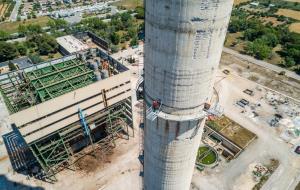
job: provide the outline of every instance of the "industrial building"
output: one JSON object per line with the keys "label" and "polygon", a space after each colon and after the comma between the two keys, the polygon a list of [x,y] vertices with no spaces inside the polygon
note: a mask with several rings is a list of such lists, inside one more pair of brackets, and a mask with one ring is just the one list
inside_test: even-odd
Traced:
{"label": "industrial building", "polygon": [[88,49],[88,50],[66,56],[60,59],[53,60],[5,74],[0,75],[0,88],[2,96],[5,101],[6,106],[10,113],[10,119],[13,126],[18,130],[41,167],[41,173],[45,175],[47,179],[55,180],[55,174],[66,167],[70,167],[79,159],[88,154],[96,153],[103,155],[115,146],[115,141],[118,137],[129,138],[129,129],[132,125],[131,94],[130,71],[116,60],[111,57],[99,49]]}
{"label": "industrial building", "polygon": [[197,153],[206,117],[204,105],[210,101],[213,90],[214,81],[221,55],[224,41],[231,12],[233,0],[214,1],[200,0],[185,0],[167,1],[147,0],[145,4],[145,57],[144,96],[146,111],[146,116],[144,120],[144,190],[188,190],[190,186]]}
{"label": "industrial building", "polygon": [[77,52],[82,51],[89,49],[88,45],[82,42],[78,39],[71,35],[66,35],[68,36],[64,36],[56,38],[57,43],[59,44],[59,48],[61,52],[65,55],[69,55]]}
{"label": "industrial building", "polygon": [[244,128],[237,123],[233,121],[227,117],[223,115],[223,116],[217,118],[211,117],[206,121],[206,125],[204,127],[204,132],[202,136],[202,141],[207,144],[215,148],[218,152],[220,154],[228,160],[230,160],[238,157],[257,137],[255,134],[245,128]]}

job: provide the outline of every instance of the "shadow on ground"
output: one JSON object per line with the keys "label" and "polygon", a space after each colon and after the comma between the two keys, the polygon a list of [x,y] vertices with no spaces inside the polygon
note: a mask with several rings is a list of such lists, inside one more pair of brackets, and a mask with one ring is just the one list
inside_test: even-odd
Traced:
{"label": "shadow on ground", "polygon": [[22,184],[23,183],[13,182],[15,181],[10,181],[10,180],[5,177],[7,176],[1,175],[0,176],[0,189],[3,190],[44,190],[44,188],[40,187],[34,187]]}
{"label": "shadow on ground", "polygon": [[13,131],[2,136],[4,143],[6,147],[11,164],[13,169],[18,173],[19,173],[39,179],[41,178],[37,175],[40,173],[40,167],[28,146],[16,127],[13,127]]}

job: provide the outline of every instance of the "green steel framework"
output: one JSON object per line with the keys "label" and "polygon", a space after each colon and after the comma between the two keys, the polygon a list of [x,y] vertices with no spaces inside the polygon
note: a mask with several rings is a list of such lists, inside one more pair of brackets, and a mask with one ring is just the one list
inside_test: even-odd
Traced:
{"label": "green steel framework", "polygon": [[[116,146],[115,141],[120,135],[121,131],[125,132],[129,139],[128,126],[132,126],[132,120],[131,99],[128,98],[99,112],[91,116],[87,117],[87,123],[95,123],[97,127],[105,124],[106,137],[97,142],[96,143],[94,137],[91,145],[88,137],[84,135],[84,130],[79,121],[60,130],[50,135],[29,144],[29,147],[33,153],[45,174],[45,179],[52,181],[56,181],[55,174],[63,169],[72,167],[77,160],[88,154],[93,154],[95,150],[100,150],[102,156]],[[83,138],[86,141],[85,148],[78,152],[73,152],[70,143],[73,139]]]}
{"label": "green steel framework", "polygon": [[[7,74],[8,78],[0,81],[0,89],[1,93],[11,114],[22,110],[37,104],[59,96],[61,95],[90,84],[95,81],[95,76],[92,70],[87,67],[86,64],[76,59],[71,60],[55,64],[51,64],[48,66],[38,69],[23,74],[15,72]],[[24,81],[20,79],[20,74],[24,77]]]}

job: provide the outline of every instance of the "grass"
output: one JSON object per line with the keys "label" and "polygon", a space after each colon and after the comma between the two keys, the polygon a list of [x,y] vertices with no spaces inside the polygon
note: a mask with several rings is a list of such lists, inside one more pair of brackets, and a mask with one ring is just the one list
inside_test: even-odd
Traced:
{"label": "grass", "polygon": [[300,3],[300,0],[283,0],[285,1],[292,2],[296,2]]}
{"label": "grass", "polygon": [[289,29],[291,32],[300,33],[300,22],[296,22],[298,23],[292,23],[289,27]]}
{"label": "grass", "polygon": [[244,128],[238,124],[227,117],[225,116],[223,116],[214,120],[207,121],[206,124],[211,128],[217,131],[225,137],[236,144],[237,145],[243,148],[245,148],[252,139],[256,137],[256,135],[250,131]]}
{"label": "grass", "polygon": [[0,24],[0,30],[2,30],[9,33],[14,33],[18,32],[18,29],[19,25],[23,24],[26,25],[33,24],[37,24],[41,26],[41,27],[45,27],[51,18],[50,18],[46,16],[42,16],[44,17],[39,17],[34,19],[30,19],[25,21],[7,22],[3,23]]}
{"label": "grass", "polygon": [[239,52],[243,52],[244,50],[245,42],[241,39],[242,35],[243,37],[242,32],[239,32],[235,33],[227,33],[226,39],[225,46],[230,48],[234,50]]}
{"label": "grass", "polygon": [[58,51],[57,53],[48,55],[49,56],[41,56],[41,58],[45,61],[53,59],[57,59],[63,57]]}
{"label": "grass", "polygon": [[8,6],[8,4],[4,3],[6,4],[1,3],[0,6],[0,17],[4,16],[5,14],[5,12]]}
{"label": "grass", "polygon": [[[214,163],[216,161],[217,157],[215,152],[209,147],[203,146],[205,147],[199,147],[198,151],[197,160],[198,163],[209,165]],[[209,153],[207,152],[210,151]]]}
{"label": "grass", "polygon": [[300,20],[300,12],[298,11],[287,9],[279,9],[276,13],[277,15],[281,15],[292,18],[298,20]]}
{"label": "grass", "polygon": [[234,0],[234,5],[239,5],[240,3],[249,2],[251,0]]}
{"label": "grass", "polygon": [[282,64],[280,63],[284,60],[283,59],[277,52],[281,51],[282,50],[281,45],[277,45],[277,46],[273,48],[271,57],[268,59],[268,62],[272,64],[277,65]]}
{"label": "grass", "polygon": [[134,9],[139,6],[142,6],[143,8],[143,0],[123,0],[113,3],[113,5],[119,7],[117,6],[123,7],[127,9]]}
{"label": "grass", "polygon": [[277,26],[285,23],[281,21],[278,21],[276,17],[261,17],[260,19],[263,23],[264,25],[270,22],[271,24],[272,22],[272,26]]}

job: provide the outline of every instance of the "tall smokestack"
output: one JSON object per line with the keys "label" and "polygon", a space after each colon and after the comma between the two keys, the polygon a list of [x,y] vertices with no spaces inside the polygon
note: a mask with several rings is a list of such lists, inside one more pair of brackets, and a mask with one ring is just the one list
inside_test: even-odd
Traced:
{"label": "tall smokestack", "polygon": [[[205,120],[205,114],[203,110],[204,103],[208,102],[212,93],[213,83],[220,59],[232,7],[233,0],[145,0],[146,14],[146,18],[145,25],[146,29],[145,54],[145,104],[148,111],[145,118],[144,177],[144,186],[145,190],[188,190],[190,186],[192,176],[198,147],[200,143],[203,127]],[[152,104],[156,105],[156,110],[150,112]],[[160,109],[157,105],[157,101],[161,104]]]}

